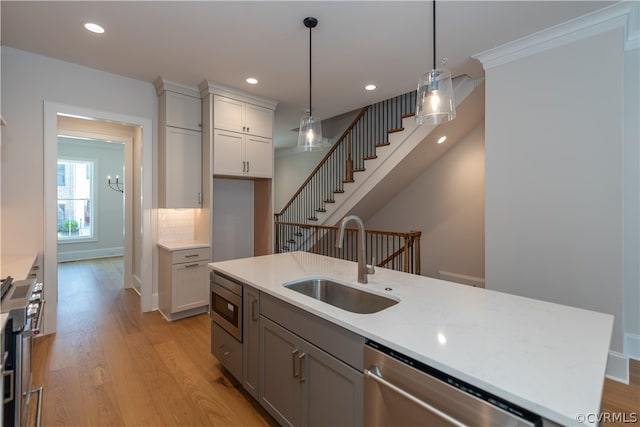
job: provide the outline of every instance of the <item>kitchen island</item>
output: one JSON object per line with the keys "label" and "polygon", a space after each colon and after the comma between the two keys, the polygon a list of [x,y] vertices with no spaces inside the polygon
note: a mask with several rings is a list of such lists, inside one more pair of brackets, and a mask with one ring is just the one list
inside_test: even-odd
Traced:
{"label": "kitchen island", "polygon": [[[357,263],[303,252],[288,253],[211,263],[210,268],[239,280],[262,292],[364,337],[389,347],[412,358],[498,396],[561,425],[579,425],[580,414],[599,413],[613,320],[613,316],[415,275],[379,268],[366,285],[357,284]],[[331,278],[357,288],[396,299],[400,302],[375,314],[357,314],[337,308],[284,287],[283,283],[311,276]],[[588,417],[583,423],[590,426]]]}

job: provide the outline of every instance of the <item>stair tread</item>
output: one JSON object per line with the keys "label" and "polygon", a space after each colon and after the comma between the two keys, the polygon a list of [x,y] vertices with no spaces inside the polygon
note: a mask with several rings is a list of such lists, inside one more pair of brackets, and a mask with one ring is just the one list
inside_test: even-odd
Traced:
{"label": "stair tread", "polygon": [[344,190],[335,190],[332,192],[337,193],[344,193]]}
{"label": "stair tread", "polygon": [[380,143],[376,144],[376,147],[379,147],[391,145],[391,143],[389,142],[383,142],[385,143]]}
{"label": "stair tread", "polygon": [[324,200],[324,203],[335,203],[335,200],[331,199],[326,199],[328,200]]}
{"label": "stair tread", "polygon": [[366,170],[365,168],[357,168],[352,170],[354,171],[352,172],[362,172]]}
{"label": "stair tread", "polygon": [[318,218],[316,217],[311,217],[307,218],[309,221],[318,221]]}
{"label": "stair tread", "polygon": [[351,183],[356,182],[352,179],[348,180],[344,180],[341,182],[346,183]]}
{"label": "stair tread", "polygon": [[376,155],[373,156],[365,157],[364,156],[363,160],[371,160],[376,159],[379,157]]}
{"label": "stair tread", "polygon": [[415,113],[408,113],[401,115],[401,119],[407,118],[415,116]]}
{"label": "stair tread", "polygon": [[317,208],[316,211],[319,212],[326,212],[326,209],[322,208]]}
{"label": "stair tread", "polygon": [[404,130],[405,129],[401,127],[401,128],[392,129],[387,132],[389,133],[393,133],[400,132]]}

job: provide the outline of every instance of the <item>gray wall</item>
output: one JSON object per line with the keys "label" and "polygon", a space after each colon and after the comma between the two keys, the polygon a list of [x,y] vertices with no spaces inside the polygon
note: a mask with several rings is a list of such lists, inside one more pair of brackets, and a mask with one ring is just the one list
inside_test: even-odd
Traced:
{"label": "gray wall", "polygon": [[58,261],[65,261],[123,255],[123,238],[124,224],[123,220],[124,208],[124,201],[123,194],[110,189],[107,184],[106,179],[108,175],[115,179],[115,175],[119,175],[122,181],[124,174],[124,144],[112,143],[101,141],[60,137],[58,143],[58,157],[67,159],[80,160],[94,160],[94,197],[93,201],[94,215],[94,238],[89,241],[58,242]]}
{"label": "gray wall", "polygon": [[486,200],[486,288],[611,314],[615,316],[611,349],[622,353],[623,275],[623,183],[622,160],[623,34],[620,28],[496,66],[486,71]]}
{"label": "gray wall", "polygon": [[484,278],[484,127],[481,123],[473,129],[401,192],[392,199],[366,222],[366,228],[396,231],[422,230],[421,245],[421,257],[422,275],[438,278],[440,270],[461,275]]}

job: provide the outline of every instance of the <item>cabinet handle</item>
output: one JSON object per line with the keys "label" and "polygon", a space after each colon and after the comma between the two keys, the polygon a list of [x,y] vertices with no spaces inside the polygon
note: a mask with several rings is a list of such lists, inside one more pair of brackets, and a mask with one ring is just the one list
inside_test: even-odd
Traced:
{"label": "cabinet handle", "polygon": [[246,172],[246,163],[245,161],[241,162],[243,163],[243,167],[242,171],[243,173]]}
{"label": "cabinet handle", "polygon": [[199,255],[197,254],[189,254],[184,256],[186,257],[184,258],[189,258],[196,257]]}
{"label": "cabinet handle", "polygon": [[246,129],[246,132],[250,132],[250,130],[248,126]]}
{"label": "cabinet handle", "polygon": [[258,321],[257,303],[257,299],[253,298],[251,302],[251,308],[252,320],[254,321]]}
{"label": "cabinet handle", "polygon": [[243,132],[247,131],[246,130],[246,128],[244,125],[243,127]]}
{"label": "cabinet handle", "polygon": [[185,268],[190,268],[199,266],[201,264],[195,263],[193,264],[185,264]]}
{"label": "cabinet handle", "polygon": [[245,172],[249,173],[249,168],[250,162],[249,161],[245,162],[247,163],[247,171]]}
{"label": "cabinet handle", "polygon": [[294,378],[298,377],[299,373],[297,372],[296,371],[296,355],[298,352],[298,350],[296,348],[292,353],[292,374]]}
{"label": "cabinet handle", "polygon": [[227,350],[227,351],[224,350],[225,344],[223,344],[219,346],[219,349],[223,350],[224,357],[225,356],[229,356],[230,352],[230,351]]}
{"label": "cabinet handle", "polygon": [[306,378],[303,375],[303,365],[302,367],[303,360],[306,356],[306,353],[302,353],[298,356],[299,368],[299,372],[300,376],[299,381],[301,383],[305,382]]}

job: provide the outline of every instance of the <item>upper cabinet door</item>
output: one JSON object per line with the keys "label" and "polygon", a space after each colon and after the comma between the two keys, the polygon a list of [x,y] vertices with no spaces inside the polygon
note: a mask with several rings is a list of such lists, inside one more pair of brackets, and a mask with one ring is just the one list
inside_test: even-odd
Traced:
{"label": "upper cabinet door", "polygon": [[166,91],[166,126],[169,126],[197,131],[201,131],[202,126],[201,99],[169,91]]}
{"label": "upper cabinet door", "polygon": [[251,104],[245,104],[245,122],[246,128],[245,132],[249,134],[268,138],[272,138],[273,126],[273,110],[255,105]]}
{"label": "upper cabinet door", "polygon": [[220,96],[214,96],[214,128],[243,133],[246,128],[245,124],[244,111],[245,105],[243,102]]}

